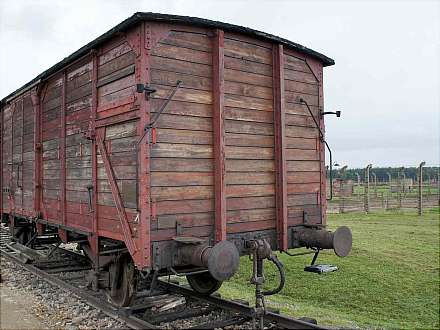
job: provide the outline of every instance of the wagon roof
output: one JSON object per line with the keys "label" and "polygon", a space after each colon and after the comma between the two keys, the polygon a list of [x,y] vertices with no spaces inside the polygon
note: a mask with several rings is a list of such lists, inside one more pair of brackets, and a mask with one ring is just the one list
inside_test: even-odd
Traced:
{"label": "wagon roof", "polygon": [[246,27],[205,19],[195,17],[165,14],[146,12],[137,12],[94,40],[90,42],[48,69],[23,86],[2,99],[1,102],[2,103],[26,90],[33,85],[55,73],[67,65],[88,53],[92,49],[111,38],[116,33],[124,31],[130,27],[142,21],[153,21],[183,23],[205,27],[212,27],[222,29],[226,31],[240,33],[253,36],[257,38],[273,41],[282,44],[309,55],[321,61],[325,67],[335,64],[334,60],[320,53],[299,44],[280,37]]}

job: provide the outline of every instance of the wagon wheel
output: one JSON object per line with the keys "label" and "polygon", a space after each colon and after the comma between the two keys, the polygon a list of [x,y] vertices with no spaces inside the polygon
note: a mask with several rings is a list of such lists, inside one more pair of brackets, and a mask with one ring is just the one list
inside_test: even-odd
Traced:
{"label": "wagon wheel", "polygon": [[205,295],[209,295],[218,290],[221,286],[223,282],[215,279],[207,272],[203,273],[191,275],[186,276],[187,279],[189,284],[193,290],[201,294]]}
{"label": "wagon wheel", "polygon": [[19,243],[23,245],[26,245],[30,239],[31,233],[30,229],[27,227],[17,227],[19,228],[14,228],[14,236],[15,240]]}
{"label": "wagon wheel", "polygon": [[107,290],[107,294],[110,300],[115,306],[120,307],[124,307],[130,305],[135,294],[137,289],[137,271],[130,256],[128,255],[124,255],[117,258],[116,262],[110,266],[110,289]]}

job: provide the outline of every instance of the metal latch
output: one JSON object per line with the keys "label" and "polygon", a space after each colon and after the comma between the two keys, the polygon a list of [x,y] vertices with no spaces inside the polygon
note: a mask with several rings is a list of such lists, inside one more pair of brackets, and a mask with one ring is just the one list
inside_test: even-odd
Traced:
{"label": "metal latch", "polygon": [[145,95],[145,99],[148,100],[149,100],[151,94],[155,93],[157,90],[154,88],[146,84],[138,84],[137,83],[136,88],[137,93],[144,93]]}

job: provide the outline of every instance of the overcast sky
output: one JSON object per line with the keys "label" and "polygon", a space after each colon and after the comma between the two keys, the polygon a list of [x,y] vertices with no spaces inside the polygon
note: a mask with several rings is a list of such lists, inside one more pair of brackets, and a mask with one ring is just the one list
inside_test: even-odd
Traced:
{"label": "overcast sky", "polygon": [[325,69],[324,76],[325,110],[342,110],[342,117],[338,119],[333,116],[326,117],[326,138],[334,153],[334,160],[343,165],[358,167],[371,163],[375,166],[417,165],[423,159],[429,164],[439,164],[440,116],[440,1],[266,1],[230,1],[154,0],[50,1],[0,0],[0,99],[51,66],[137,11],[146,11],[202,17],[250,27],[283,37],[323,53],[336,61],[336,65]]}

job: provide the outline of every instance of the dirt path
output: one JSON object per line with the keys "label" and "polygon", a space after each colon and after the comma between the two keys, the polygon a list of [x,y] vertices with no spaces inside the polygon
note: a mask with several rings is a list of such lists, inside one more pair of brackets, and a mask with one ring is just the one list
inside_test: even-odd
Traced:
{"label": "dirt path", "polygon": [[12,290],[6,286],[0,284],[0,308],[1,312],[0,321],[0,329],[44,329],[45,327],[34,315],[29,309],[32,304],[29,300],[29,296],[25,296]]}

